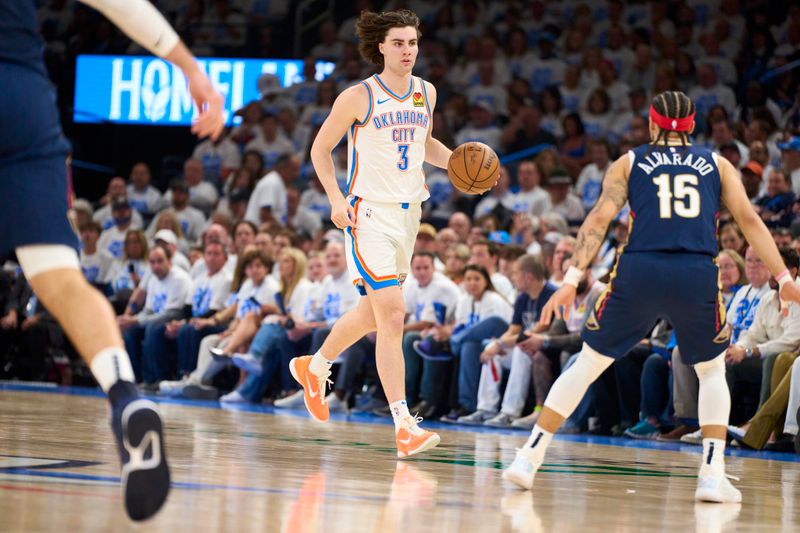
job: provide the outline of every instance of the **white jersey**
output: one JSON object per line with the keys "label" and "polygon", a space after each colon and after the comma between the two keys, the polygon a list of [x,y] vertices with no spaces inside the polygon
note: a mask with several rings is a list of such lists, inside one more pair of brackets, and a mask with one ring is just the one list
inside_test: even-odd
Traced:
{"label": "white jersey", "polygon": [[346,192],[373,202],[400,203],[420,203],[429,197],[422,166],[425,158],[425,144],[431,123],[431,112],[424,83],[421,78],[412,77],[407,93],[399,97],[383,84],[377,74],[361,82],[369,92],[369,109],[364,122],[354,122],[348,131],[348,177]]}

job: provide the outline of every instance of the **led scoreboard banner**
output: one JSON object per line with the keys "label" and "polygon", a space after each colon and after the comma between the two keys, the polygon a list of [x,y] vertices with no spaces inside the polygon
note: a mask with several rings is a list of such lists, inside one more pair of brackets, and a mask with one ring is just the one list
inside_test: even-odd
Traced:
{"label": "led scoreboard banner", "polygon": [[[80,55],[77,59],[73,121],[77,123],[110,123],[152,125],[189,125],[196,112],[182,70],[167,61],[154,56],[114,56]],[[209,77],[213,85],[225,98],[226,123],[230,124],[233,113],[249,102],[260,98],[257,88],[257,80],[264,73],[276,74],[284,88],[303,81],[301,60],[263,59],[198,58],[198,65]],[[323,80],[334,69],[334,63],[319,61],[317,65],[316,80]]]}

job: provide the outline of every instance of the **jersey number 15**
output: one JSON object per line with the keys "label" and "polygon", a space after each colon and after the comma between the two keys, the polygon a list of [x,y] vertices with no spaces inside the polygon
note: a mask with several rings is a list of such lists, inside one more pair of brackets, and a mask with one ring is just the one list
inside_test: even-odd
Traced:
{"label": "jersey number 15", "polygon": [[681,174],[674,176],[674,186],[669,174],[665,173],[653,178],[653,182],[658,186],[658,191],[660,218],[665,219],[672,218],[673,211],[677,216],[684,218],[697,218],[700,213],[700,195],[697,189],[698,177],[692,174]]}

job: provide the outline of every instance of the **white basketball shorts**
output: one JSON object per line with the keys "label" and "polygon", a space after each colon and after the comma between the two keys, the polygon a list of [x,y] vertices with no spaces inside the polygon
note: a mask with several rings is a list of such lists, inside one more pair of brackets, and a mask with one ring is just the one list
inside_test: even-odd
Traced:
{"label": "white basketball shorts", "polygon": [[362,294],[366,294],[365,284],[370,286],[373,290],[395,285],[401,285],[410,271],[410,265],[421,216],[421,204],[372,202],[352,195],[347,198],[356,212],[355,227],[348,227],[345,232],[345,241],[346,255],[350,277]]}

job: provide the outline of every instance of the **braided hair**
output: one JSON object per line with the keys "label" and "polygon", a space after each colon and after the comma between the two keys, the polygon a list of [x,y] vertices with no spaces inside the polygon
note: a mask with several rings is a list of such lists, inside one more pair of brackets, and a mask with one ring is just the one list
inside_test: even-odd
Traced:
{"label": "braided hair", "polygon": [[[695,113],[695,104],[685,93],[678,91],[665,91],[655,96],[652,101],[652,105],[658,113],[667,117],[678,119],[687,117]],[[668,135],[673,132],[678,134],[681,140],[682,146],[686,147],[689,143],[689,132],[682,131],[680,132],[659,127],[659,132],[655,140],[652,144],[658,144],[662,141],[666,141]]]}

